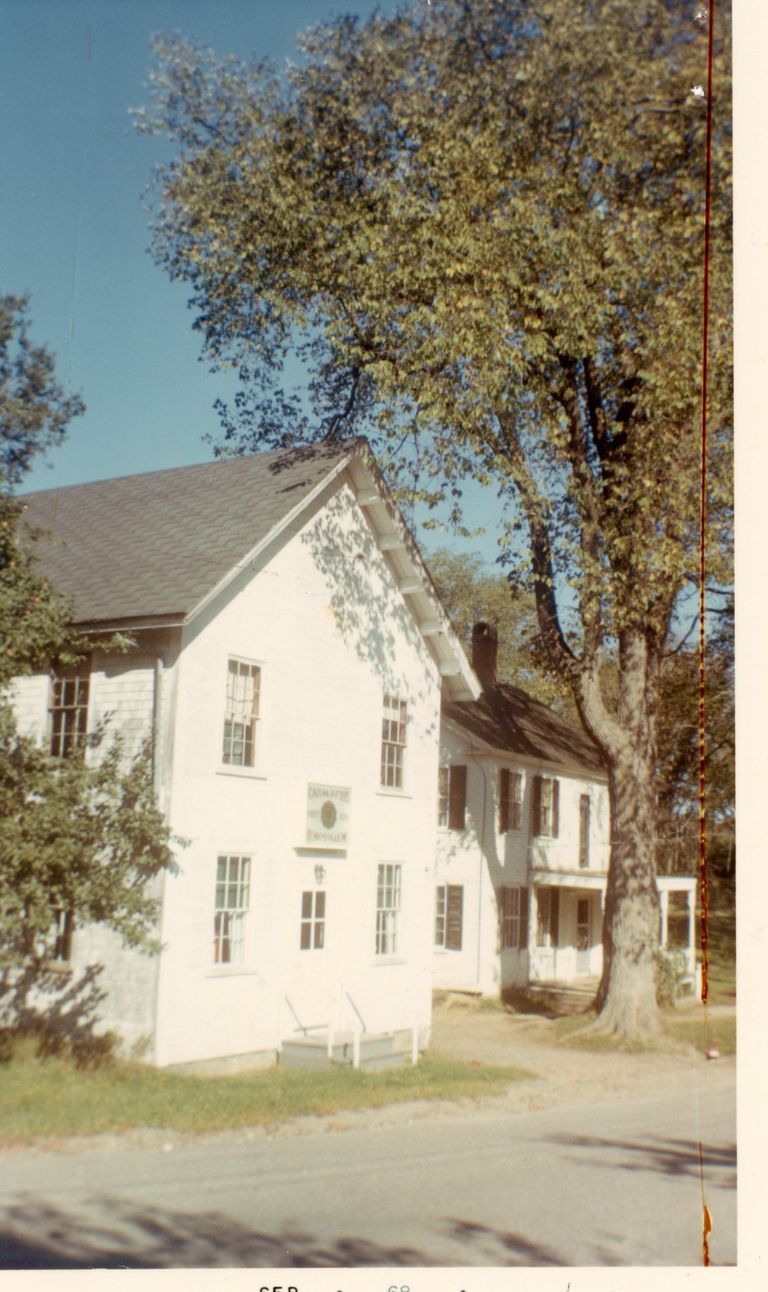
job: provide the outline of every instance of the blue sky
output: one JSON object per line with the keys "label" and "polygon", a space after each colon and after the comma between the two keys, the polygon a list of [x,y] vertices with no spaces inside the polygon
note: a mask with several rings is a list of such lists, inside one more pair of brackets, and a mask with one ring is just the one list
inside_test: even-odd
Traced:
{"label": "blue sky", "polygon": [[[58,373],[68,390],[81,392],[88,410],[72,424],[67,443],[32,470],[24,489],[38,489],[204,461],[212,454],[202,437],[219,429],[213,399],[233,394],[233,378],[209,373],[201,361],[183,286],[171,283],[147,255],[148,227],[142,199],[153,165],[168,155],[169,145],[134,132],[128,110],[146,102],[150,35],[155,31],[178,31],[223,53],[268,55],[279,63],[296,54],[295,35],[309,25],[350,9],[364,16],[375,8],[370,0],[211,0],[0,0],[0,83],[3,87],[4,126],[0,136],[0,170],[4,183],[0,248],[0,291],[31,296],[32,336],[55,353]],[[468,516],[477,525],[493,507],[493,493],[475,499]],[[462,545],[493,558],[496,544],[491,535]],[[395,8],[394,0],[381,0],[380,9]],[[429,536],[427,548],[444,540]]]}

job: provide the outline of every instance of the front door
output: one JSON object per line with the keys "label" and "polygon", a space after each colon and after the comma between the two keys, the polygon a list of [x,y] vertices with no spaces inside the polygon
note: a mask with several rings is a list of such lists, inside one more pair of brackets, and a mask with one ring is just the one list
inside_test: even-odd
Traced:
{"label": "front door", "polygon": [[590,898],[577,898],[576,940],[577,955],[576,960],[576,973],[589,973],[590,965],[591,932],[590,923]]}

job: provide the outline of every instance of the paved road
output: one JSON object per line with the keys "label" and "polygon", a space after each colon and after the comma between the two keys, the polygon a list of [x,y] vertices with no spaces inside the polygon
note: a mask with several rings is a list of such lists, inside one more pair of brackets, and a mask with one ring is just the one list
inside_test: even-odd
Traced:
{"label": "paved road", "polygon": [[713,1264],[735,1263],[735,1094],[722,1089],[688,1096],[510,1115],[487,1109],[460,1119],[433,1117],[396,1124],[300,1136],[210,1138],[153,1150],[0,1153],[0,1265],[6,1268],[158,1267],[421,1266],[699,1265],[701,1261],[701,1183],[698,1140],[702,1136],[704,1192],[713,1221],[710,1251]]}

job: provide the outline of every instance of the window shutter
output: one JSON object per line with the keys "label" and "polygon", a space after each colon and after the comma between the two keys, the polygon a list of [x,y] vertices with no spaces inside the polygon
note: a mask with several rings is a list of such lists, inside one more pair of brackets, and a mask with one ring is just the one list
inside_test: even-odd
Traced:
{"label": "window shutter", "polygon": [[550,888],[549,930],[551,947],[558,947],[559,931],[559,888]]}
{"label": "window shutter", "polygon": [[450,768],[449,795],[449,828],[460,830],[465,829],[466,794],[467,780],[467,765],[455,765]]}
{"label": "window shutter", "polygon": [[533,789],[532,812],[531,823],[532,821],[532,834],[537,837],[541,832],[541,800],[542,778],[538,773],[533,779]]}
{"label": "window shutter", "polygon": [[462,946],[463,916],[463,886],[450,884],[447,888],[446,935],[446,949],[461,950]]}
{"label": "window shutter", "polygon": [[590,796],[582,794],[580,798],[579,846],[579,867],[585,867],[589,866],[590,805]]}
{"label": "window shutter", "polygon": [[553,778],[552,785],[552,838],[558,837],[559,829],[559,781]]}
{"label": "window shutter", "polygon": [[505,768],[500,769],[499,784],[499,829],[500,833],[505,833],[510,829],[509,812],[510,772]]}
{"label": "window shutter", "polygon": [[497,943],[496,948],[497,954],[502,950],[502,935],[504,908],[504,888],[500,887],[496,889],[497,913]]}
{"label": "window shutter", "polygon": [[518,943],[518,949],[526,949],[528,944],[528,916],[529,912],[528,895],[528,888],[523,886],[520,890],[520,913]]}

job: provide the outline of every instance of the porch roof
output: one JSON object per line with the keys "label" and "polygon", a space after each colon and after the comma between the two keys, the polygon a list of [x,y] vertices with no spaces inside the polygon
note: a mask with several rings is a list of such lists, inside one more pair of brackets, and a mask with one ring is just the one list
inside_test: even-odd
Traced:
{"label": "porch roof", "polygon": [[657,876],[656,881],[657,889],[661,892],[665,891],[670,892],[685,892],[696,891],[697,880],[695,876],[672,875],[670,876]]}
{"label": "porch roof", "polygon": [[604,891],[607,885],[607,873],[586,873],[582,871],[568,871],[532,868],[531,873],[531,879],[534,884],[541,887],[545,886]]}

